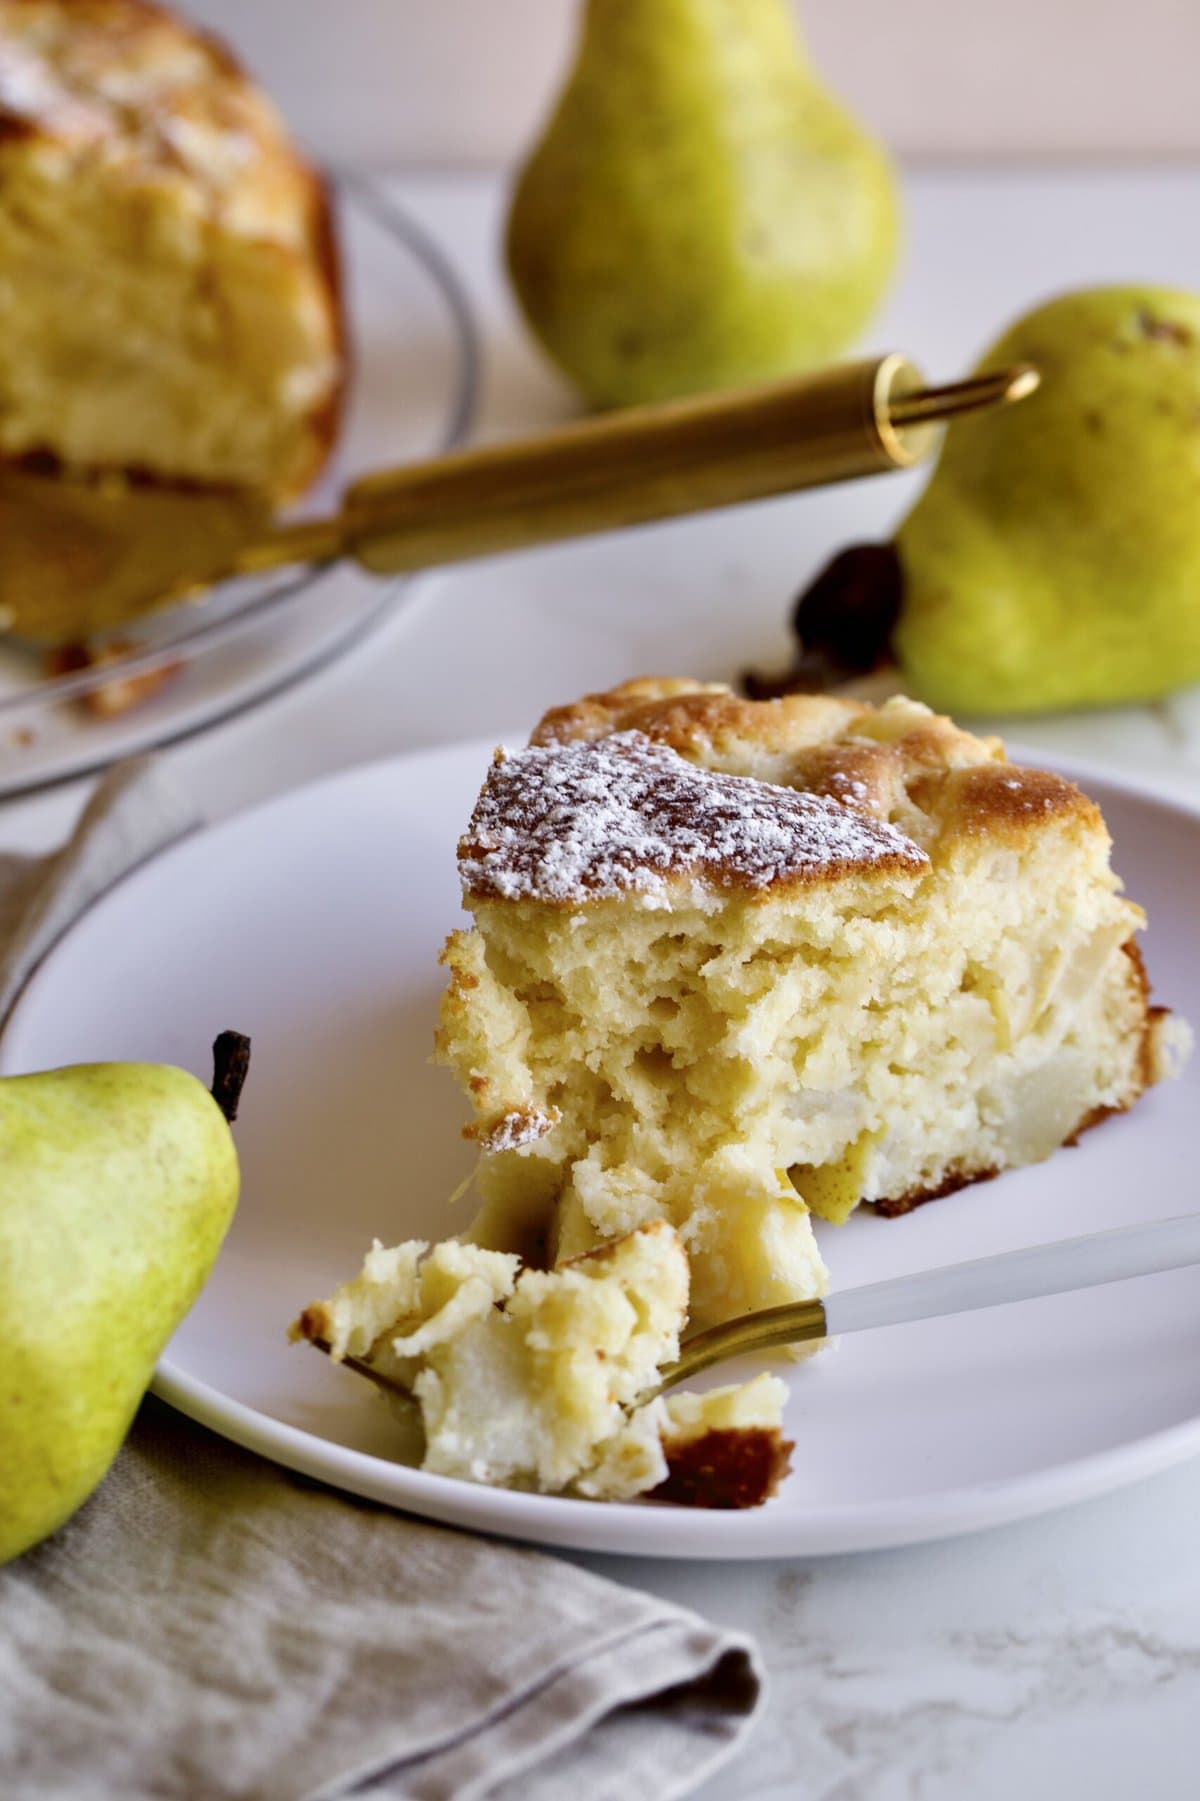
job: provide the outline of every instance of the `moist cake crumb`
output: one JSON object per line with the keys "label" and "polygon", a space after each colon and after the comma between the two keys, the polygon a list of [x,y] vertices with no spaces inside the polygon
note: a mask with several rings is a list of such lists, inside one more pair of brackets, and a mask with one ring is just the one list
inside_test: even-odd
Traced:
{"label": "moist cake crumb", "polygon": [[[1179,1062],[1170,1023],[1150,1010],[1135,939],[1145,917],[1120,891],[1100,810],[1062,776],[1009,764],[998,740],[977,738],[902,697],[880,708],[814,695],[756,704],[709,686],[649,678],[552,710],[527,749],[494,764],[460,853],[472,930],[450,936],[438,1051],[467,1088],[481,1150],[472,1241],[552,1267],[659,1218],[675,1227],[690,1262],[692,1327],[824,1292],[828,1280],[811,1216],[839,1224],[861,1203],[885,1212],[1045,1157],[1098,1119],[1125,1108]],[[555,1129],[510,1151],[491,1149],[511,1113],[555,1110]]]}

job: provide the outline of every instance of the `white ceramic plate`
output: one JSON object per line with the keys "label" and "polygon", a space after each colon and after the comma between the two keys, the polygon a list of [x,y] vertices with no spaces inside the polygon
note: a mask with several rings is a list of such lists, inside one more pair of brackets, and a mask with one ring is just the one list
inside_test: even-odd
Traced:
{"label": "white ceramic plate", "polygon": [[[427,1062],[440,982],[435,953],[459,915],[453,852],[491,748],[480,743],[399,759],[301,790],[179,845],[123,883],[78,923],[27,988],[0,1047],[5,1074],[90,1058],[162,1058],[206,1075],[210,1040],[224,1026],[251,1033],[255,1051],[238,1134],[244,1166],[244,1200],[212,1280],[160,1366],[157,1390],[186,1413],[271,1458],[346,1489],[434,1518],[556,1545],[672,1556],[772,1557],[880,1547],[959,1532],[1035,1513],[1133,1480],[1200,1450],[1200,1270],[1173,1273],[1114,1288],[856,1336],[789,1373],[796,1470],[778,1499],[750,1514],[687,1512],[652,1504],[616,1506],[498,1492],[418,1472],[391,1461],[389,1416],[365,1384],[284,1337],[298,1308],[352,1270],[373,1234],[389,1240],[459,1229],[470,1204],[445,1201],[470,1165],[453,1079]],[[824,1239],[839,1286],[1187,1209],[1196,1204],[1195,1129],[1200,1082],[1196,1069],[1040,1167],[1004,1176],[892,1222],[864,1215]],[[1099,779],[1084,778],[1110,819],[1128,888],[1151,912],[1146,955],[1160,996],[1200,1021],[1194,897],[1200,890],[1200,817]]]}
{"label": "white ceramic plate", "polygon": [[[42,658],[0,638],[0,798],[60,781],[204,730],[268,698],[329,662],[383,619],[411,583],[378,579],[345,563],[323,570],[294,571],[227,584],[200,604],[181,604],[138,622],[119,635],[138,647],[121,665],[53,681],[42,679]],[[473,418],[478,382],[477,335],[462,288],[440,252],[415,221],[364,179],[339,182],[337,211],[353,364],[343,424],[336,453],[296,516],[330,512],[346,483],[367,470],[437,455],[461,441]],[[76,695],[116,674],[165,662],[182,665],[179,673],[149,702],[113,719],[96,718],[75,704]]]}

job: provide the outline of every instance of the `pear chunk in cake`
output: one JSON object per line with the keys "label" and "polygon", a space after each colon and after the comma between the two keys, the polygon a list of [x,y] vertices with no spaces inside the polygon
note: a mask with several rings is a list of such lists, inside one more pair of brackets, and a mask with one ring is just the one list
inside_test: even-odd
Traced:
{"label": "pear chunk in cake", "polygon": [[1186,1047],[1187,1027],[1151,1005],[1135,934],[1145,920],[1109,868],[1110,839],[1097,807],[1066,779],[1008,763],[998,739],[978,739],[907,699],[880,707],[812,695],[749,703],[724,689],[677,681],[638,681],[547,714],[528,749],[497,754],[458,852],[462,887],[475,926],[450,937],[438,1049],[472,1099],[482,1205],[470,1235],[476,1243],[551,1267],[660,1218],[671,1222],[691,1263],[692,1325],[822,1292],[827,1282],[810,1215],[841,1221],[861,1201],[893,1214],[982,1177],[1043,1158],[1169,1072]]}
{"label": "pear chunk in cake", "polygon": [[784,1386],[774,1375],[701,1394],[671,1394],[638,1405],[638,1397],[656,1386],[660,1369],[676,1359],[687,1307],[689,1268],[677,1235],[660,1220],[552,1272],[522,1270],[519,1258],[451,1240],[432,1247],[420,1240],[368,1252],[361,1274],[303,1312],[292,1336],[320,1340],[337,1360],[348,1355],[367,1363],[398,1392],[397,1407],[423,1469],[462,1480],[619,1500],[654,1491],[683,1504],[740,1507],[764,1502],[787,1471],[789,1450],[780,1430]]}

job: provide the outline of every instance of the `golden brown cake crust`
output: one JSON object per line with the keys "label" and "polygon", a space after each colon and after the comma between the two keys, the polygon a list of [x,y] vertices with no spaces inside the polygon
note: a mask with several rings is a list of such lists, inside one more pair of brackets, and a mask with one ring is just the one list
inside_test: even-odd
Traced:
{"label": "golden brown cake crust", "polygon": [[304,493],[316,480],[328,462],[340,435],[354,361],[346,307],[343,267],[331,184],[324,175],[296,159],[298,166],[306,171],[312,186],[312,240],[315,262],[322,278],[329,311],[333,350],[337,361],[337,375],[326,396],[311,414],[311,457],[307,466],[297,471],[291,490],[293,496]]}
{"label": "golden brown cake crust", "polygon": [[1001,1173],[997,1168],[985,1168],[971,1171],[950,1170],[935,1184],[922,1189],[912,1189],[901,1195],[882,1198],[873,1203],[874,1211],[885,1218],[898,1218],[929,1202],[946,1197],[974,1184],[991,1180]]}
{"label": "golden brown cake crust", "polygon": [[289,1336],[293,1342],[303,1339],[316,1344],[328,1343],[332,1330],[330,1316],[323,1302],[314,1302],[305,1307],[289,1330]]}
{"label": "golden brown cake crust", "polygon": [[949,771],[941,776],[931,774],[915,781],[911,793],[919,805],[926,794],[934,799],[946,833],[959,836],[984,835],[1017,841],[1030,831],[1037,829],[1054,816],[1073,816],[1087,831],[1106,832],[1100,810],[1073,783],[1050,772],[1003,763]]}
{"label": "golden brown cake crust", "polygon": [[[137,182],[186,183],[193,198],[209,211],[223,210],[228,224],[251,235],[292,243],[297,238],[296,187],[310,188],[312,174],[290,145],[278,112],[217,37],[197,30],[150,0],[0,0],[0,142],[42,141],[69,159],[83,161],[99,155]],[[311,217],[298,226],[307,239],[313,231]]]}
{"label": "golden brown cake crust", "polygon": [[900,699],[881,706],[825,695],[796,694],[764,701],[745,700],[726,687],[673,678],[642,677],[547,712],[532,735],[534,746],[593,741],[631,729],[707,767],[726,769],[822,795],[875,818],[901,823],[908,803],[930,816],[942,841],[981,834],[1016,843],[1054,817],[1074,816],[1083,831],[1105,830],[1099,810],[1069,781],[1048,772],[1009,764],[999,739],[977,737],[914,702]]}
{"label": "golden brown cake crust", "polygon": [[685,1506],[722,1510],[742,1509],[759,1506],[774,1495],[790,1471],[793,1442],[785,1440],[777,1427],[710,1428],[700,1436],[675,1444],[665,1441],[669,1476],[650,1493],[650,1498]]}
{"label": "golden brown cake crust", "polygon": [[[346,378],[346,331],[336,237],[328,187],[293,148],[274,104],[246,74],[225,44],[148,0],[0,0],[0,176],[9,157],[26,157],[32,150],[52,157],[63,179],[102,165],[110,179],[179,207],[180,217],[210,224],[231,238],[264,247],[310,272],[314,282],[306,304],[324,311],[327,355],[334,372],[311,407],[305,436],[271,488],[278,499],[289,499],[303,491],[320,471],[338,435]],[[75,473],[106,472],[175,486],[172,475],[125,461],[119,465],[74,462]],[[34,453],[40,466],[54,462],[57,446],[37,444],[0,450],[0,461],[21,465]]]}

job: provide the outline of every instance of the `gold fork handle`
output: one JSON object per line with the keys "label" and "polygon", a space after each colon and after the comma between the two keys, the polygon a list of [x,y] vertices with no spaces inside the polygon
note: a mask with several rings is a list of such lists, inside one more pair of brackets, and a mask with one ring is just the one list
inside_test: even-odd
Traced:
{"label": "gold fork handle", "polygon": [[660,1369],[658,1385],[638,1396],[636,1405],[641,1405],[717,1363],[739,1356],[821,1339],[828,1336],[828,1324],[823,1301],[814,1299],[755,1312],[726,1321],[699,1333],[684,1341],[677,1361]]}
{"label": "gold fork handle", "polygon": [[892,399],[920,388],[920,374],[903,356],[891,355],[759,388],[616,412],[576,423],[537,438],[462,452],[433,462],[365,477],[348,490],[339,522],[343,549],[373,572],[393,575],[763,498],[807,487],[880,472],[913,463],[937,439],[935,427],[892,424]]}

